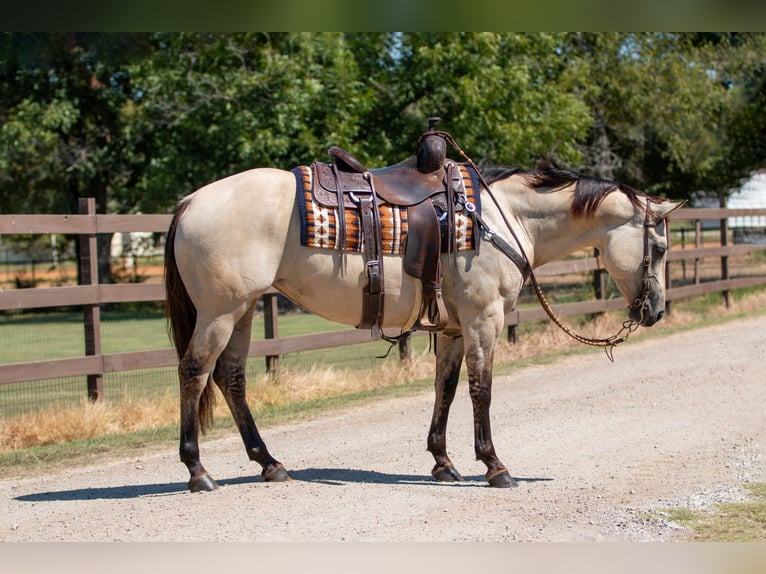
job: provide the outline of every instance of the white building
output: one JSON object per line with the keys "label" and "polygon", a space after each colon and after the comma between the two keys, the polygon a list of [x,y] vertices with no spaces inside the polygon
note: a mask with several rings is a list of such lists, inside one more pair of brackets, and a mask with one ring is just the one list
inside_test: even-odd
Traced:
{"label": "white building", "polygon": [[[737,209],[766,208],[766,170],[760,170],[752,174],[751,178],[744,182],[741,188],[733,190],[730,194],[727,201],[727,207],[731,209]],[[766,228],[766,216],[750,216],[746,217],[733,217],[728,220],[730,228]]]}

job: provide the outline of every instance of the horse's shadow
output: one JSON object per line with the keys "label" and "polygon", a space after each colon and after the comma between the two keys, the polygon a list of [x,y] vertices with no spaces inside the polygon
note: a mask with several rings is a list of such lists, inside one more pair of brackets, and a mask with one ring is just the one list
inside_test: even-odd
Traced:
{"label": "horse's shadow", "polygon": [[[488,487],[482,475],[468,476],[461,482],[438,482],[428,475],[396,474],[359,469],[319,468],[309,468],[288,471],[293,481],[307,482],[332,486],[340,486],[344,484],[403,484],[436,488],[483,488]],[[100,499],[128,499],[152,496],[159,496],[183,494],[187,492],[186,484],[181,482],[142,484],[108,487],[86,488],[36,493],[19,496],[14,500],[29,502],[89,500]],[[228,486],[257,483],[266,483],[259,475],[216,480],[220,486]],[[518,482],[532,482],[551,481],[551,478],[531,478],[513,477]]]}

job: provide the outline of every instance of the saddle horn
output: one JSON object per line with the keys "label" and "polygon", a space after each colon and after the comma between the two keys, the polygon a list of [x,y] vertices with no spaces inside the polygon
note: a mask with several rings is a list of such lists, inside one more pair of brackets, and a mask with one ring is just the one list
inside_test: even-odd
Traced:
{"label": "saddle horn", "polygon": [[422,133],[419,139],[417,151],[417,169],[423,173],[431,173],[443,168],[446,157],[446,141],[441,133],[435,130],[435,126],[440,121],[440,117],[431,117],[428,121],[428,130]]}

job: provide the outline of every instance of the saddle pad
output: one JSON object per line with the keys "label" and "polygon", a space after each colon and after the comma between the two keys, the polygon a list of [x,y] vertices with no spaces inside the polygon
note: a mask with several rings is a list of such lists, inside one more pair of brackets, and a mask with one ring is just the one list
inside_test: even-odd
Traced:
{"label": "saddle pad", "polygon": [[[314,173],[310,166],[300,166],[292,169],[297,180],[296,197],[299,209],[301,226],[300,235],[301,245],[314,248],[333,249],[340,249],[337,233],[338,209],[325,207],[315,202],[312,193]],[[408,229],[407,208],[382,202],[378,205],[381,225],[382,254],[397,255],[404,254]],[[357,209],[344,209],[346,232],[345,247],[347,251],[362,252],[362,237],[360,217]],[[468,250],[474,248],[473,220],[462,210],[455,213],[456,250]],[[467,201],[473,203],[479,213],[480,207],[478,181],[473,170],[463,164],[458,165],[463,181]]]}

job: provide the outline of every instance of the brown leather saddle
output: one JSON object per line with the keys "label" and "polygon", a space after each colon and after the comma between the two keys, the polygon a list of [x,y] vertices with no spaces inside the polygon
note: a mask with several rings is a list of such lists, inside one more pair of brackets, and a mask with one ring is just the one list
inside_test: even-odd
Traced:
{"label": "brown leather saddle", "polygon": [[[422,304],[414,329],[437,331],[447,325],[448,314],[442,298],[440,257],[443,247],[448,251],[454,251],[454,213],[464,208],[465,198],[462,177],[454,161],[446,159],[446,141],[442,133],[433,130],[438,118],[430,118],[428,130],[420,136],[415,158],[387,167],[369,170],[348,152],[336,146],[327,149],[334,163],[315,162],[312,166],[314,173],[312,193],[315,201],[326,207],[357,210],[362,230],[362,251],[365,258],[368,282],[364,289],[362,317],[356,328],[370,328],[375,338],[380,338],[384,309],[384,275],[378,205],[382,202],[404,208],[407,212],[408,231],[403,260],[404,271],[422,282]],[[337,230],[341,252],[345,252],[345,217],[339,217]]]}

